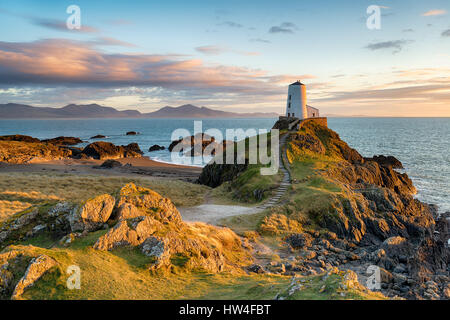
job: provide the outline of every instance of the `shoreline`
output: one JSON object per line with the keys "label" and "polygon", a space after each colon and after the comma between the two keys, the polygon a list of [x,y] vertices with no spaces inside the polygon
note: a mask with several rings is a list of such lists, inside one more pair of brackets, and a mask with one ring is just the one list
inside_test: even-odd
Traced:
{"label": "shoreline", "polygon": [[106,160],[84,159],[41,160],[35,160],[28,163],[20,164],[15,164],[0,162],[0,172],[5,173],[12,173],[16,172],[25,173],[56,173],[82,175],[124,176],[144,176],[175,179],[193,182],[197,179],[201,172],[202,168],[190,166],[165,163],[153,160],[146,156],[136,158],[126,158],[114,159],[122,164],[122,167],[112,168],[100,168],[100,165]]}

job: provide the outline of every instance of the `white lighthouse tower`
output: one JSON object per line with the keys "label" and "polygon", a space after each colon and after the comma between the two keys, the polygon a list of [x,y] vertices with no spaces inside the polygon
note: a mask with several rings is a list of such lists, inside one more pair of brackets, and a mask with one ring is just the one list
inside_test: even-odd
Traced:
{"label": "white lighthouse tower", "polygon": [[286,112],[286,117],[290,118],[295,117],[295,118],[304,119],[308,118],[306,90],[306,86],[299,81],[297,81],[289,85]]}

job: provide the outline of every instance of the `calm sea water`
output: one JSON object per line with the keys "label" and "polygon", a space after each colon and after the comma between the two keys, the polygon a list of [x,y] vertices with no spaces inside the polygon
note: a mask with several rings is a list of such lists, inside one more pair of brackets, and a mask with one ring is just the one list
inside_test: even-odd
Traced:
{"label": "calm sea water", "polygon": [[[342,139],[357,150],[364,156],[372,156],[376,154],[393,155],[403,162],[407,173],[413,180],[419,191],[417,197],[423,201],[439,205],[441,211],[450,211],[450,118],[328,118],[329,127],[339,133]],[[155,144],[166,146],[170,144],[172,132],[178,128],[183,128],[194,134],[194,120],[184,119],[92,119],[90,120],[0,120],[0,135],[15,134],[24,134],[42,139],[60,136],[74,136],[91,142],[90,137],[99,134],[107,136],[104,140],[117,144],[127,144],[133,142],[137,142],[146,155],[157,161],[172,162],[169,151],[148,152],[148,148]],[[225,137],[225,130],[241,128],[245,130],[250,128],[261,129],[270,129],[276,119],[207,119],[202,121],[202,131],[212,128],[221,130]],[[135,136],[125,136],[126,131],[136,131],[141,134]],[[177,161],[186,163],[186,159]]]}

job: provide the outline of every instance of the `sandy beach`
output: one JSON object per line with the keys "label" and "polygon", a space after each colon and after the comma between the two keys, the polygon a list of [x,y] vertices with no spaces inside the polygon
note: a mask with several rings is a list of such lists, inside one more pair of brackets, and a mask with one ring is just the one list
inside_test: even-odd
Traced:
{"label": "sandy beach", "polygon": [[47,171],[49,172],[62,173],[113,176],[149,176],[182,180],[185,181],[194,182],[201,172],[202,168],[198,167],[171,164],[159,162],[152,160],[148,157],[142,157],[138,158],[128,158],[116,159],[124,166],[116,168],[98,168],[105,160],[66,159],[62,160],[40,161],[35,161],[25,164],[16,164],[0,163],[0,172],[21,172],[28,173],[39,172],[41,173]]}

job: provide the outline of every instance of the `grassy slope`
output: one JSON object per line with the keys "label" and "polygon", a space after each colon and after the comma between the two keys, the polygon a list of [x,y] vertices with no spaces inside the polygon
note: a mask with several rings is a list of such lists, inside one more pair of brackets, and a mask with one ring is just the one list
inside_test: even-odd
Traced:
{"label": "grassy slope", "polygon": [[83,201],[89,198],[106,193],[111,193],[116,191],[128,182],[133,182],[141,186],[149,188],[172,199],[176,206],[193,206],[203,203],[204,199],[204,193],[211,189],[208,187],[181,181],[172,181],[165,179],[152,178],[148,179],[140,178],[129,178],[121,176],[114,177],[96,176],[87,175],[83,176],[78,175],[49,173],[42,174],[30,173],[0,173],[0,222],[4,220],[12,214],[18,212],[36,204],[40,204],[51,201],[70,201],[74,202]]}

